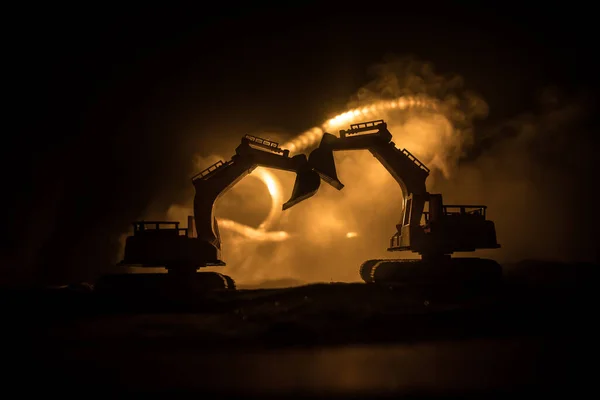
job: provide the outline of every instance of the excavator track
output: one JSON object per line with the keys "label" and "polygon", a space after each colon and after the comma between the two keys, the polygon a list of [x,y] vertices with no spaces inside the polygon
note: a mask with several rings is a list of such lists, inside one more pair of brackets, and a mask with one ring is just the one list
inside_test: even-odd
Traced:
{"label": "excavator track", "polygon": [[198,272],[185,276],[177,276],[167,273],[114,274],[105,276],[99,279],[94,286],[95,292],[110,294],[125,294],[129,295],[142,294],[158,294],[171,291],[178,291],[183,290],[198,293],[235,290],[236,286],[234,280],[229,276],[215,272]]}
{"label": "excavator track", "polygon": [[363,263],[360,268],[360,276],[366,283],[403,285],[439,284],[484,285],[501,283],[502,277],[502,268],[498,263],[492,260],[479,258],[451,258],[446,260],[428,261],[417,259],[379,259],[369,260]]}
{"label": "excavator track", "polygon": [[389,261],[385,259],[372,259],[366,261],[360,266],[359,271],[360,276],[364,282],[369,283],[375,283],[373,277],[373,273],[375,265],[383,261]]}

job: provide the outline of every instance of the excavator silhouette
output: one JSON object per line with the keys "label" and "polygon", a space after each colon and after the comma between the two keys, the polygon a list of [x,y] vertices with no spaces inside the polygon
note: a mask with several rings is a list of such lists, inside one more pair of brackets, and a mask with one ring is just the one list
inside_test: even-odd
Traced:
{"label": "excavator silhouette", "polygon": [[188,217],[188,228],[179,228],[179,222],[169,221],[138,221],[133,223],[134,231],[132,236],[127,237],[123,261],[119,264],[125,266],[150,267],[165,267],[169,274],[148,273],[144,274],[122,274],[105,277],[96,284],[96,288],[115,290],[119,287],[128,288],[143,286],[152,286],[158,280],[166,280],[175,288],[190,287],[196,290],[235,289],[235,283],[231,277],[215,272],[198,272],[199,269],[210,266],[225,266],[226,264],[221,258],[221,241],[217,221],[214,215],[214,203],[238,182],[259,166],[295,172],[296,178],[291,198],[282,206],[284,210],[314,195],[320,187],[320,175],[310,167],[306,155],[301,154],[290,157],[289,151],[280,148],[278,143],[250,135],[245,135],[236,149],[235,154],[229,161],[219,161],[200,172],[191,179],[195,188],[194,209],[194,216]]}
{"label": "excavator silhouette", "polygon": [[333,152],[347,150],[368,150],[380,162],[399,184],[404,199],[402,220],[396,225],[397,231],[391,238],[387,251],[410,251],[420,254],[421,259],[374,259],[366,261],[360,266],[360,276],[367,283],[433,284],[438,283],[481,284],[498,282],[502,275],[501,266],[493,260],[477,258],[454,258],[450,256],[455,252],[470,252],[480,249],[495,249],[501,247],[497,242],[494,222],[486,219],[486,205],[444,205],[442,195],[427,192],[425,182],[431,171],[406,149],[401,150],[396,147],[383,119],[350,125],[350,129],[340,131],[340,138],[325,132],[318,148],[309,153],[309,163],[325,182],[340,190],[344,187],[337,176]]}

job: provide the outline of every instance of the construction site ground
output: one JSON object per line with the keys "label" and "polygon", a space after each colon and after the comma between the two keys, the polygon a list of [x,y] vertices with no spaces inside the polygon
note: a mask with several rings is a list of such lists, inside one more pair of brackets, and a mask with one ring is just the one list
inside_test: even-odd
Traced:
{"label": "construction site ground", "polygon": [[596,312],[594,305],[597,266],[588,264],[568,265],[536,262],[505,266],[505,283],[497,290],[466,292],[436,287],[394,287],[351,283],[324,283],[274,289],[244,289],[233,292],[181,293],[171,298],[116,297],[73,288],[37,290],[3,289],[5,361],[10,360],[12,378],[5,381],[26,391],[40,385],[62,391],[70,390],[151,392],[169,390],[241,395],[363,395],[370,398],[380,394],[415,394],[435,397],[459,394],[540,393],[577,393],[591,383],[590,358]]}

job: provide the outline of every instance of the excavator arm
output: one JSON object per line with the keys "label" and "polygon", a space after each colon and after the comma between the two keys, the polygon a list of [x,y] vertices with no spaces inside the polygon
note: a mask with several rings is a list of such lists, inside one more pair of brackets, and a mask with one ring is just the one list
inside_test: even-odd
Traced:
{"label": "excavator arm", "polygon": [[397,231],[390,240],[388,251],[409,251],[418,252],[423,258],[436,259],[458,251],[472,251],[485,248],[498,248],[495,231],[494,222],[485,219],[485,206],[469,205],[443,205],[442,194],[432,194],[427,192],[425,183],[430,171],[427,167],[407,150],[396,148],[386,124],[382,119],[353,125],[347,130],[340,130],[340,137],[325,133],[318,148],[311,152],[308,160],[313,169],[318,172],[321,178],[339,190],[344,186],[338,179],[333,155],[333,151],[348,150],[368,150],[379,161],[398,183],[403,193],[402,220],[396,225]]}
{"label": "excavator arm", "polygon": [[314,195],[320,186],[320,177],[309,165],[306,155],[300,154],[289,158],[289,150],[281,149],[278,143],[246,134],[235,151],[235,155],[228,161],[219,161],[197,174],[192,179],[195,188],[194,209],[194,216],[197,238],[215,247],[218,253],[221,248],[221,243],[217,221],[214,215],[214,206],[217,200],[222,196],[238,182],[253,171],[257,166],[262,166],[296,173],[296,179],[291,198],[282,206],[284,210]]}
{"label": "excavator arm", "polygon": [[412,203],[412,211],[409,222],[418,224],[421,218],[425,201],[428,197],[425,182],[429,174],[430,170],[406,149],[399,150],[392,141],[392,136],[383,120],[377,120],[353,125],[352,124],[350,130],[340,130],[340,138],[325,132],[318,148],[312,151],[309,157],[309,163],[320,176],[325,181],[340,191],[344,186],[338,179],[333,155],[333,151],[354,150],[368,150],[384,167],[392,176],[400,186],[404,200],[404,210],[407,210],[406,203],[409,199]]}

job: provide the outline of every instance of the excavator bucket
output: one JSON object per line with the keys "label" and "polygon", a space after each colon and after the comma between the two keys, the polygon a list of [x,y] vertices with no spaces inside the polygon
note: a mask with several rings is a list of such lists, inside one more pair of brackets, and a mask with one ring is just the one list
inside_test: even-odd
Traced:
{"label": "excavator bucket", "polygon": [[318,173],[309,168],[299,171],[298,170],[295,182],[291,198],[283,205],[283,211],[306,199],[312,197],[316,193],[320,186],[320,177]]}
{"label": "excavator bucket", "polygon": [[325,133],[319,147],[311,152],[308,159],[310,166],[319,174],[322,179],[340,191],[344,186],[338,179],[336,170],[334,157],[332,148],[328,144],[332,141],[337,139],[335,136],[328,133]]}

